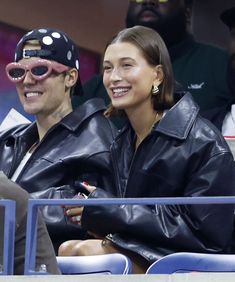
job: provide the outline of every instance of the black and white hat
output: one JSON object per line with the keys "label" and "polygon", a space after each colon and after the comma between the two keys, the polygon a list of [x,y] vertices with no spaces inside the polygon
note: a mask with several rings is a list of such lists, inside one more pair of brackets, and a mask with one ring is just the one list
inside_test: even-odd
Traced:
{"label": "black and white hat", "polygon": [[[78,47],[71,39],[67,34],[61,31],[56,29],[46,28],[42,28],[36,29],[30,31],[21,38],[16,47],[15,52],[15,63],[22,59],[32,57],[39,57],[45,59],[52,60],[62,64],[70,67],[79,70],[79,54]],[[25,50],[24,47],[28,40],[38,40],[41,47],[41,50]],[[82,90],[81,83],[79,78],[76,85],[75,94],[80,95],[82,94]]]}

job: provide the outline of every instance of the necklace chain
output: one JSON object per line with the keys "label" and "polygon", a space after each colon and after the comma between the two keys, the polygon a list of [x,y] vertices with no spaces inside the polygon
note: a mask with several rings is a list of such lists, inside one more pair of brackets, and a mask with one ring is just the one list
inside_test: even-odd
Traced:
{"label": "necklace chain", "polygon": [[145,137],[149,135],[152,130],[154,126],[158,120],[159,113],[157,111],[156,114],[154,118],[153,123],[152,122],[151,126],[147,132],[147,133],[143,138],[139,137],[136,133],[136,149],[140,144],[145,138]]}

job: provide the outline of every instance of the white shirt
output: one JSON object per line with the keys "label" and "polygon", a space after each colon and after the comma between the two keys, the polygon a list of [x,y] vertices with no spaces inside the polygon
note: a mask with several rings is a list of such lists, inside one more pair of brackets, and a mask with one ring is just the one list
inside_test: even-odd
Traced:
{"label": "white shirt", "polygon": [[224,119],[222,127],[222,135],[225,136],[235,136],[235,105],[232,105],[231,110],[232,111],[228,112]]}
{"label": "white shirt", "polygon": [[30,157],[31,157],[32,153],[29,152],[28,151],[24,157],[15,171],[11,178],[11,180],[15,182],[18,177],[20,173],[23,169]]}
{"label": "white shirt", "polygon": [[224,137],[233,155],[235,161],[235,105],[232,105],[231,110],[232,111],[228,112],[224,119],[222,127],[222,134]]}

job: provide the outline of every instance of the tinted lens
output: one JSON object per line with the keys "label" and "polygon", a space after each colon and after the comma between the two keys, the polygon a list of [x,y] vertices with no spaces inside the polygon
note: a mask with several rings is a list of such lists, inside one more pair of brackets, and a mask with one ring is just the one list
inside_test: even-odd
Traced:
{"label": "tinted lens", "polygon": [[32,74],[36,76],[41,76],[47,73],[48,71],[48,67],[46,66],[41,65],[43,66],[36,66],[31,69]]}
{"label": "tinted lens", "polygon": [[20,77],[24,76],[25,72],[26,71],[22,68],[14,68],[9,70],[9,75],[14,79],[20,78]]}

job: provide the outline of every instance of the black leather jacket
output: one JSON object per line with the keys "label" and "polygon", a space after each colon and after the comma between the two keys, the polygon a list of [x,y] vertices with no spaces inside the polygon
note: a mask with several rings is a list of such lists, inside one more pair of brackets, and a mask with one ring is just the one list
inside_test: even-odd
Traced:
{"label": "black leather jacket", "polygon": [[[78,181],[85,181],[91,184],[103,187],[113,186],[113,179],[112,172],[110,168],[110,146],[116,132],[109,120],[102,115],[105,108],[102,99],[96,98],[88,101],[79,107],[51,128],[35,150],[20,174],[16,181],[18,184],[30,193],[37,192],[36,196],[41,198],[48,197],[43,194],[39,196],[38,191],[44,191],[49,189],[48,198],[51,194],[51,187],[63,195],[60,197],[69,197],[67,193],[70,189],[75,188],[79,189]],[[29,125],[21,125],[0,134],[0,169],[10,178],[29,149],[38,139],[38,133],[36,123]],[[72,231],[61,226],[57,226],[54,235],[49,231],[54,244],[59,240],[60,242],[74,238],[79,238],[78,232]],[[52,223],[55,219],[52,211]]]}
{"label": "black leather jacket", "polygon": [[[134,152],[134,133],[131,127],[124,129],[117,137],[111,149],[112,159],[116,180],[116,190],[108,193],[98,187],[90,196],[94,198],[107,197],[169,197],[186,196],[184,197],[235,195],[235,171],[233,158],[225,141],[216,128],[208,121],[200,117],[198,107],[193,101],[190,94],[186,94],[177,104],[168,111],[159,123],[155,125],[150,135],[141,143],[136,152]],[[134,251],[144,257],[151,262],[167,254],[180,251],[206,252],[215,253],[228,252],[232,234],[233,222],[233,205],[174,205],[168,206],[162,205],[144,206],[136,205],[130,206],[122,205],[118,206],[107,206],[98,207],[85,207],[82,219],[82,225],[95,233],[104,235],[113,234],[107,237],[121,247]]]}

